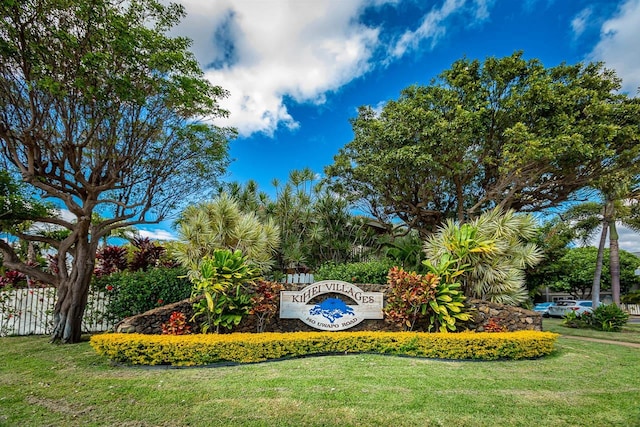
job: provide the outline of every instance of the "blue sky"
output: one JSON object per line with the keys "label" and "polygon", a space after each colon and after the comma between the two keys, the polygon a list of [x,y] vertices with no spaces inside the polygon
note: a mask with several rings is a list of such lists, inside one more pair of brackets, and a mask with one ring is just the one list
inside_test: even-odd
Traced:
{"label": "blue sky", "polygon": [[[222,104],[230,112],[230,118],[217,124],[237,127],[240,136],[231,143],[232,162],[226,181],[256,180],[263,191],[272,192],[271,179],[286,180],[290,170],[308,167],[320,174],[340,148],[353,139],[349,119],[355,117],[358,106],[367,105],[379,108],[388,100],[397,98],[401,90],[411,84],[426,84],[462,56],[481,60],[489,56],[503,57],[522,49],[526,58],[537,58],[546,66],[584,61],[603,61],[623,79],[623,90],[635,95],[640,82],[640,0],[309,0],[181,0],[188,15],[173,32],[193,39],[192,49],[209,79],[232,93]],[[640,251],[640,237],[623,231],[620,242],[623,249]]]}

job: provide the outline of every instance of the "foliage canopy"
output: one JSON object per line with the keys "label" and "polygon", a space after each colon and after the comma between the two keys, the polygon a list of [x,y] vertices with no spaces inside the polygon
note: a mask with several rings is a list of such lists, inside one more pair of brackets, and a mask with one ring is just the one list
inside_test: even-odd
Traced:
{"label": "foliage canopy", "polygon": [[368,106],[361,107],[357,117],[352,120],[354,139],[341,149],[326,171],[332,185],[385,222],[396,216],[426,237],[449,217],[463,222],[495,207],[520,211],[538,211],[560,205],[607,170],[628,167],[639,160],[639,102],[616,92],[620,87],[619,77],[599,63],[561,64],[547,69],[537,59],[525,60],[521,51],[504,58],[489,57],[482,62],[464,58],[457,61],[428,86],[411,86],[403,90],[399,98],[388,102],[380,113]]}
{"label": "foliage canopy", "polygon": [[[63,0],[9,0],[1,3],[0,39],[0,153],[5,164],[44,197],[56,200],[74,219],[42,218],[38,220],[71,230],[63,240],[46,240],[58,253],[57,273],[48,273],[21,263],[10,245],[0,240],[5,265],[57,286],[59,298],[55,310],[54,341],[75,342],[80,339],[80,324],[99,239],[117,228],[159,221],[191,195],[213,184],[227,165],[227,143],[234,131],[213,126],[209,120],[228,114],[217,105],[227,92],[207,81],[189,47],[189,39],[164,35],[184,16],[184,7],[152,0],[133,0],[125,2],[106,0],[83,2]],[[19,238],[41,241],[45,238],[22,233]],[[108,219],[92,221],[95,212]]]}

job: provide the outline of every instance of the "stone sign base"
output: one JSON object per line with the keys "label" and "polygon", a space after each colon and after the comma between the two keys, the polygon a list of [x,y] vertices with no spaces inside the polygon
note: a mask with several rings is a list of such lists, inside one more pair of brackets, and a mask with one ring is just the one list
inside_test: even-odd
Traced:
{"label": "stone sign base", "polygon": [[[542,331],[542,315],[531,310],[478,300],[467,300],[467,304],[472,310],[473,317],[471,321],[459,324],[459,330],[468,329],[483,332],[485,326],[491,321],[505,327],[506,331],[529,330]],[[154,334],[161,334],[161,324],[166,322],[173,311],[181,311],[189,320],[193,314],[190,299],[160,307],[138,315],[127,318],[117,324],[114,328],[115,332]],[[265,332],[318,331],[312,327],[297,319],[280,319],[277,314],[265,324]],[[387,322],[383,319],[367,319],[347,330],[352,331],[374,330],[379,331],[402,331],[402,328]],[[257,325],[255,316],[248,315],[238,326],[231,330],[221,330],[222,333],[237,332],[257,332]],[[366,292],[380,292],[387,293],[387,285],[359,284],[358,287]],[[309,285],[287,284],[284,289],[291,291],[298,291]],[[199,325],[190,322],[194,333],[199,333]],[[331,298],[331,294],[319,295],[319,298]],[[423,325],[418,325],[414,330],[425,330]]]}

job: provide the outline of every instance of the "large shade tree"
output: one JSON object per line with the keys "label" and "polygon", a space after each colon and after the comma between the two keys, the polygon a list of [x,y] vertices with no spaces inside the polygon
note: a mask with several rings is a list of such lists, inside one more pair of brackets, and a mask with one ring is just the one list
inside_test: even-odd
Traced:
{"label": "large shade tree", "polygon": [[[214,184],[227,165],[227,143],[233,132],[210,124],[210,120],[227,114],[217,103],[227,92],[205,80],[195,57],[188,51],[189,39],[169,36],[165,33],[184,16],[184,7],[152,0],[90,0],[86,1],[50,0],[6,0],[0,6],[0,152],[7,167],[46,198],[54,199],[73,218],[43,217],[40,221],[67,229],[71,232],[62,240],[47,240],[57,251],[57,266],[49,273],[22,263],[8,243],[0,240],[5,265],[57,286],[52,340],[75,342],[80,341],[82,320],[99,240],[117,228],[160,221],[190,195]],[[25,232],[18,235],[22,239],[42,241],[43,237]],[[93,222],[94,213],[99,213],[103,219]]]}
{"label": "large shade tree", "polygon": [[[639,142],[637,103],[618,92],[620,81],[613,72],[599,63],[569,65],[565,64],[547,68],[537,60],[525,60],[521,52],[502,58],[488,58],[483,61],[460,59],[428,86],[412,86],[403,90],[399,99],[389,101],[380,112],[366,106],[360,108],[358,116],[352,120],[354,139],[341,149],[326,171],[336,189],[360,202],[382,221],[395,216],[424,235],[431,234],[446,218],[464,222],[493,207],[533,212],[559,206],[615,162],[617,168],[624,168],[636,161]],[[635,150],[635,156],[626,154]]]}

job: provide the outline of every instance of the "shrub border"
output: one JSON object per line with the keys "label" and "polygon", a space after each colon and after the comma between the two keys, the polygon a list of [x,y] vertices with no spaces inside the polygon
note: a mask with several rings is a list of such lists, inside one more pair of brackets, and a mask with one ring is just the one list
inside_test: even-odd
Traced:
{"label": "shrub border", "polygon": [[538,358],[550,354],[559,335],[551,332],[525,331],[494,333],[478,333],[470,332],[454,333],[391,332],[364,331],[360,332],[319,332],[200,334],[178,336],[110,333],[91,336],[90,344],[99,355],[105,356],[115,362],[136,365],[196,366],[223,363],[251,363],[312,355],[372,353],[391,355],[460,360],[510,360]]}

